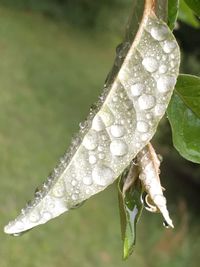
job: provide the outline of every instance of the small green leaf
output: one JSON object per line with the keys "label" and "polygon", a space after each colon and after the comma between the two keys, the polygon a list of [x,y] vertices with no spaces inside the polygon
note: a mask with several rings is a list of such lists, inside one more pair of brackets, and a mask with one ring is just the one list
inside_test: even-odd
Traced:
{"label": "small green leaf", "polygon": [[185,0],[186,4],[199,16],[200,16],[200,1],[198,0]]}
{"label": "small green leaf", "polygon": [[141,202],[141,197],[143,190],[142,191],[142,186],[139,180],[138,180],[133,184],[129,187],[125,194],[123,193],[124,179],[124,175],[122,175],[119,180],[118,188],[119,206],[120,212],[121,228],[123,244],[123,258],[126,259],[133,253],[134,247],[136,243],[136,225],[141,215],[143,209],[143,205]]}
{"label": "small green leaf", "polygon": [[200,163],[200,78],[194,76],[188,75],[180,75],[177,83],[176,88],[168,109],[168,115],[170,123],[172,128],[173,142],[175,147],[184,158],[191,161],[196,163]]}
{"label": "small green leaf", "polygon": [[178,15],[178,19],[189,25],[193,27],[198,28],[200,27],[200,23],[199,22],[195,16],[193,12],[186,4],[183,0],[180,0],[180,6]]}
{"label": "small green leaf", "polygon": [[196,76],[183,74],[181,75],[179,75],[175,89],[185,104],[200,118],[200,78]]}
{"label": "small green leaf", "polygon": [[173,30],[175,26],[176,21],[178,16],[179,4],[179,0],[168,0],[168,25],[171,30]]}

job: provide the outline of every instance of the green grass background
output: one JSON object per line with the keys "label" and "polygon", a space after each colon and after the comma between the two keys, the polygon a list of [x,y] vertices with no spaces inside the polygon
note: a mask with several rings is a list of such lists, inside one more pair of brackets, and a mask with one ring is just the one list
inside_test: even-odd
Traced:
{"label": "green grass background", "polygon": [[[21,237],[8,236],[3,233],[3,226],[11,219],[15,217],[28,200],[33,196],[34,188],[43,182],[69,144],[72,136],[78,129],[78,123],[85,118],[92,103],[96,101],[103,85],[106,75],[112,64],[114,56],[114,47],[117,43],[110,39],[103,33],[94,34],[73,28],[65,23],[51,20],[35,13],[6,8],[0,5],[0,267],[88,267],[113,266],[164,267],[197,267],[200,261],[200,236],[198,207],[192,212],[189,205],[182,195],[170,198],[169,205],[176,227],[174,231],[162,228],[162,220],[160,216],[146,213],[142,216],[141,222],[138,227],[137,245],[133,256],[126,262],[122,261],[122,249],[117,198],[116,184],[89,200],[80,208],[63,215],[45,225],[36,228]],[[172,183],[167,191],[176,194],[180,189],[180,184],[176,185]],[[168,174],[168,178],[173,178],[173,174]]]}

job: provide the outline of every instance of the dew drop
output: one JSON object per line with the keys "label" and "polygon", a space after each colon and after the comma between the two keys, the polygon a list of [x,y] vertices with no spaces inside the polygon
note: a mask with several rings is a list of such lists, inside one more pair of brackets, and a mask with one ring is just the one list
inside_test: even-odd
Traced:
{"label": "dew drop", "polygon": [[157,81],[157,88],[159,92],[164,93],[168,92],[170,90],[174,87],[176,82],[176,78],[173,76],[164,76],[160,77]]}
{"label": "dew drop", "polygon": [[145,121],[138,121],[137,124],[137,130],[142,133],[144,133],[148,132],[149,128],[148,122],[147,124]]}
{"label": "dew drop", "polygon": [[163,221],[163,226],[168,229],[170,228],[169,224],[165,221]]}
{"label": "dew drop", "polygon": [[167,72],[168,69],[166,65],[161,65],[159,68],[159,73],[163,74]]}
{"label": "dew drop", "polygon": [[111,153],[115,156],[125,156],[123,155],[127,154],[128,150],[128,146],[127,145],[124,141],[120,140],[116,140],[112,141],[110,145],[110,149]]}
{"label": "dew drop", "polygon": [[155,103],[155,98],[151,95],[144,94],[140,96],[138,100],[138,103],[141,110],[145,110],[150,109],[153,107],[154,107]]}
{"label": "dew drop", "polygon": [[83,146],[88,150],[94,150],[98,145],[98,140],[97,133],[93,130],[92,130],[88,133],[87,133],[83,140]]}
{"label": "dew drop", "polygon": [[62,183],[58,183],[56,184],[55,184],[52,190],[52,195],[57,198],[60,198],[64,196],[65,194],[65,189],[63,184]]}
{"label": "dew drop", "polygon": [[115,176],[115,174],[113,170],[109,167],[105,165],[99,165],[95,167],[92,172],[92,176],[93,180],[96,184],[101,186],[105,186],[109,184],[114,180]]}
{"label": "dew drop", "polygon": [[72,180],[71,182],[72,186],[76,186],[77,185],[77,181],[76,180]]}
{"label": "dew drop", "polygon": [[103,153],[99,153],[98,155],[99,159],[103,160],[105,158],[105,154]]}
{"label": "dew drop", "polygon": [[174,41],[165,41],[163,48],[163,49],[165,53],[170,53],[174,50],[176,46],[176,42]]}
{"label": "dew drop", "polygon": [[125,130],[123,125],[118,124],[116,125],[112,125],[110,131],[111,129],[111,133],[113,137],[117,137],[117,138],[121,137],[125,134]]}
{"label": "dew drop", "polygon": [[131,86],[131,93],[133,96],[137,96],[141,95],[144,90],[145,90],[145,88],[144,84],[140,83],[137,83]]}
{"label": "dew drop", "polygon": [[151,30],[150,32],[152,37],[156,40],[158,41],[162,41],[162,40],[166,39],[166,38],[168,34],[168,30],[166,26],[162,25],[157,25],[159,26],[154,26]]}
{"label": "dew drop", "polygon": [[87,185],[91,185],[93,182],[92,177],[88,176],[87,176],[83,178],[83,184]]}
{"label": "dew drop", "polygon": [[98,115],[96,115],[93,120],[92,123],[92,129],[93,129],[99,132],[100,131],[102,131],[105,127],[105,126],[100,116]]}
{"label": "dew drop", "polygon": [[78,199],[78,194],[74,193],[75,194],[72,194],[71,198],[73,199],[71,200],[75,200],[74,201]]}
{"label": "dew drop", "polygon": [[152,57],[147,57],[143,59],[142,63],[144,67],[147,71],[152,73],[153,72],[154,72],[158,69],[159,65],[157,60]]}
{"label": "dew drop", "polygon": [[97,161],[96,157],[94,155],[90,155],[89,158],[89,163],[91,164],[95,164]]}

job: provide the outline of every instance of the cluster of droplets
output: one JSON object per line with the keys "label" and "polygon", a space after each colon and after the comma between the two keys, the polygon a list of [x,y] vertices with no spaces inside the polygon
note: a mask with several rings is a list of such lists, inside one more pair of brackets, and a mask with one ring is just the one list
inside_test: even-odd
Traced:
{"label": "cluster of droplets", "polygon": [[154,18],[150,18],[147,22],[146,26],[142,34],[141,39],[137,46],[129,50],[128,54],[124,59],[124,54],[127,50],[128,45],[121,46],[118,53],[120,53],[119,58],[123,59],[123,64],[113,83],[106,86],[105,90],[98,103],[90,112],[88,119],[80,125],[80,134],[73,140],[73,144],[67,154],[62,158],[60,163],[40,190],[36,192],[35,199],[21,215],[4,230],[9,233],[24,231],[37,225],[45,222],[82,202],[94,194],[102,190],[114,181],[121,173],[124,169],[143,147],[147,144],[154,134],[159,121],[164,114],[172,93],[178,73],[179,61],[179,51],[176,43],[172,35],[166,25]]}

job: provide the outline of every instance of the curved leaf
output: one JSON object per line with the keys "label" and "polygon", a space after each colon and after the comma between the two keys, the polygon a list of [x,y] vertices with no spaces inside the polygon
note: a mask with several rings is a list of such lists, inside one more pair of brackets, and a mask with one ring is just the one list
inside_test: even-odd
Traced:
{"label": "curved leaf", "polygon": [[128,39],[119,49],[115,64],[96,109],[92,110],[86,122],[82,124],[78,138],[74,140],[68,153],[63,157],[51,176],[47,180],[39,191],[37,191],[34,199],[22,212],[17,218],[5,227],[5,232],[11,234],[20,233],[41,224],[45,223],[51,219],[56,217],[72,208],[93,195],[103,190],[109,185],[114,182],[137,154],[150,140],[154,135],[159,122],[165,112],[173,91],[179,69],[180,58],[178,46],[169,28],[162,21],[157,18],[153,12],[152,5],[155,1],[146,1],[143,18],[140,24],[139,29],[132,44]]}
{"label": "curved leaf", "polygon": [[184,1],[185,0],[180,0],[180,4],[179,8],[178,19],[189,25],[193,26],[191,27],[199,28],[200,26],[200,24],[192,10],[188,7]]}

